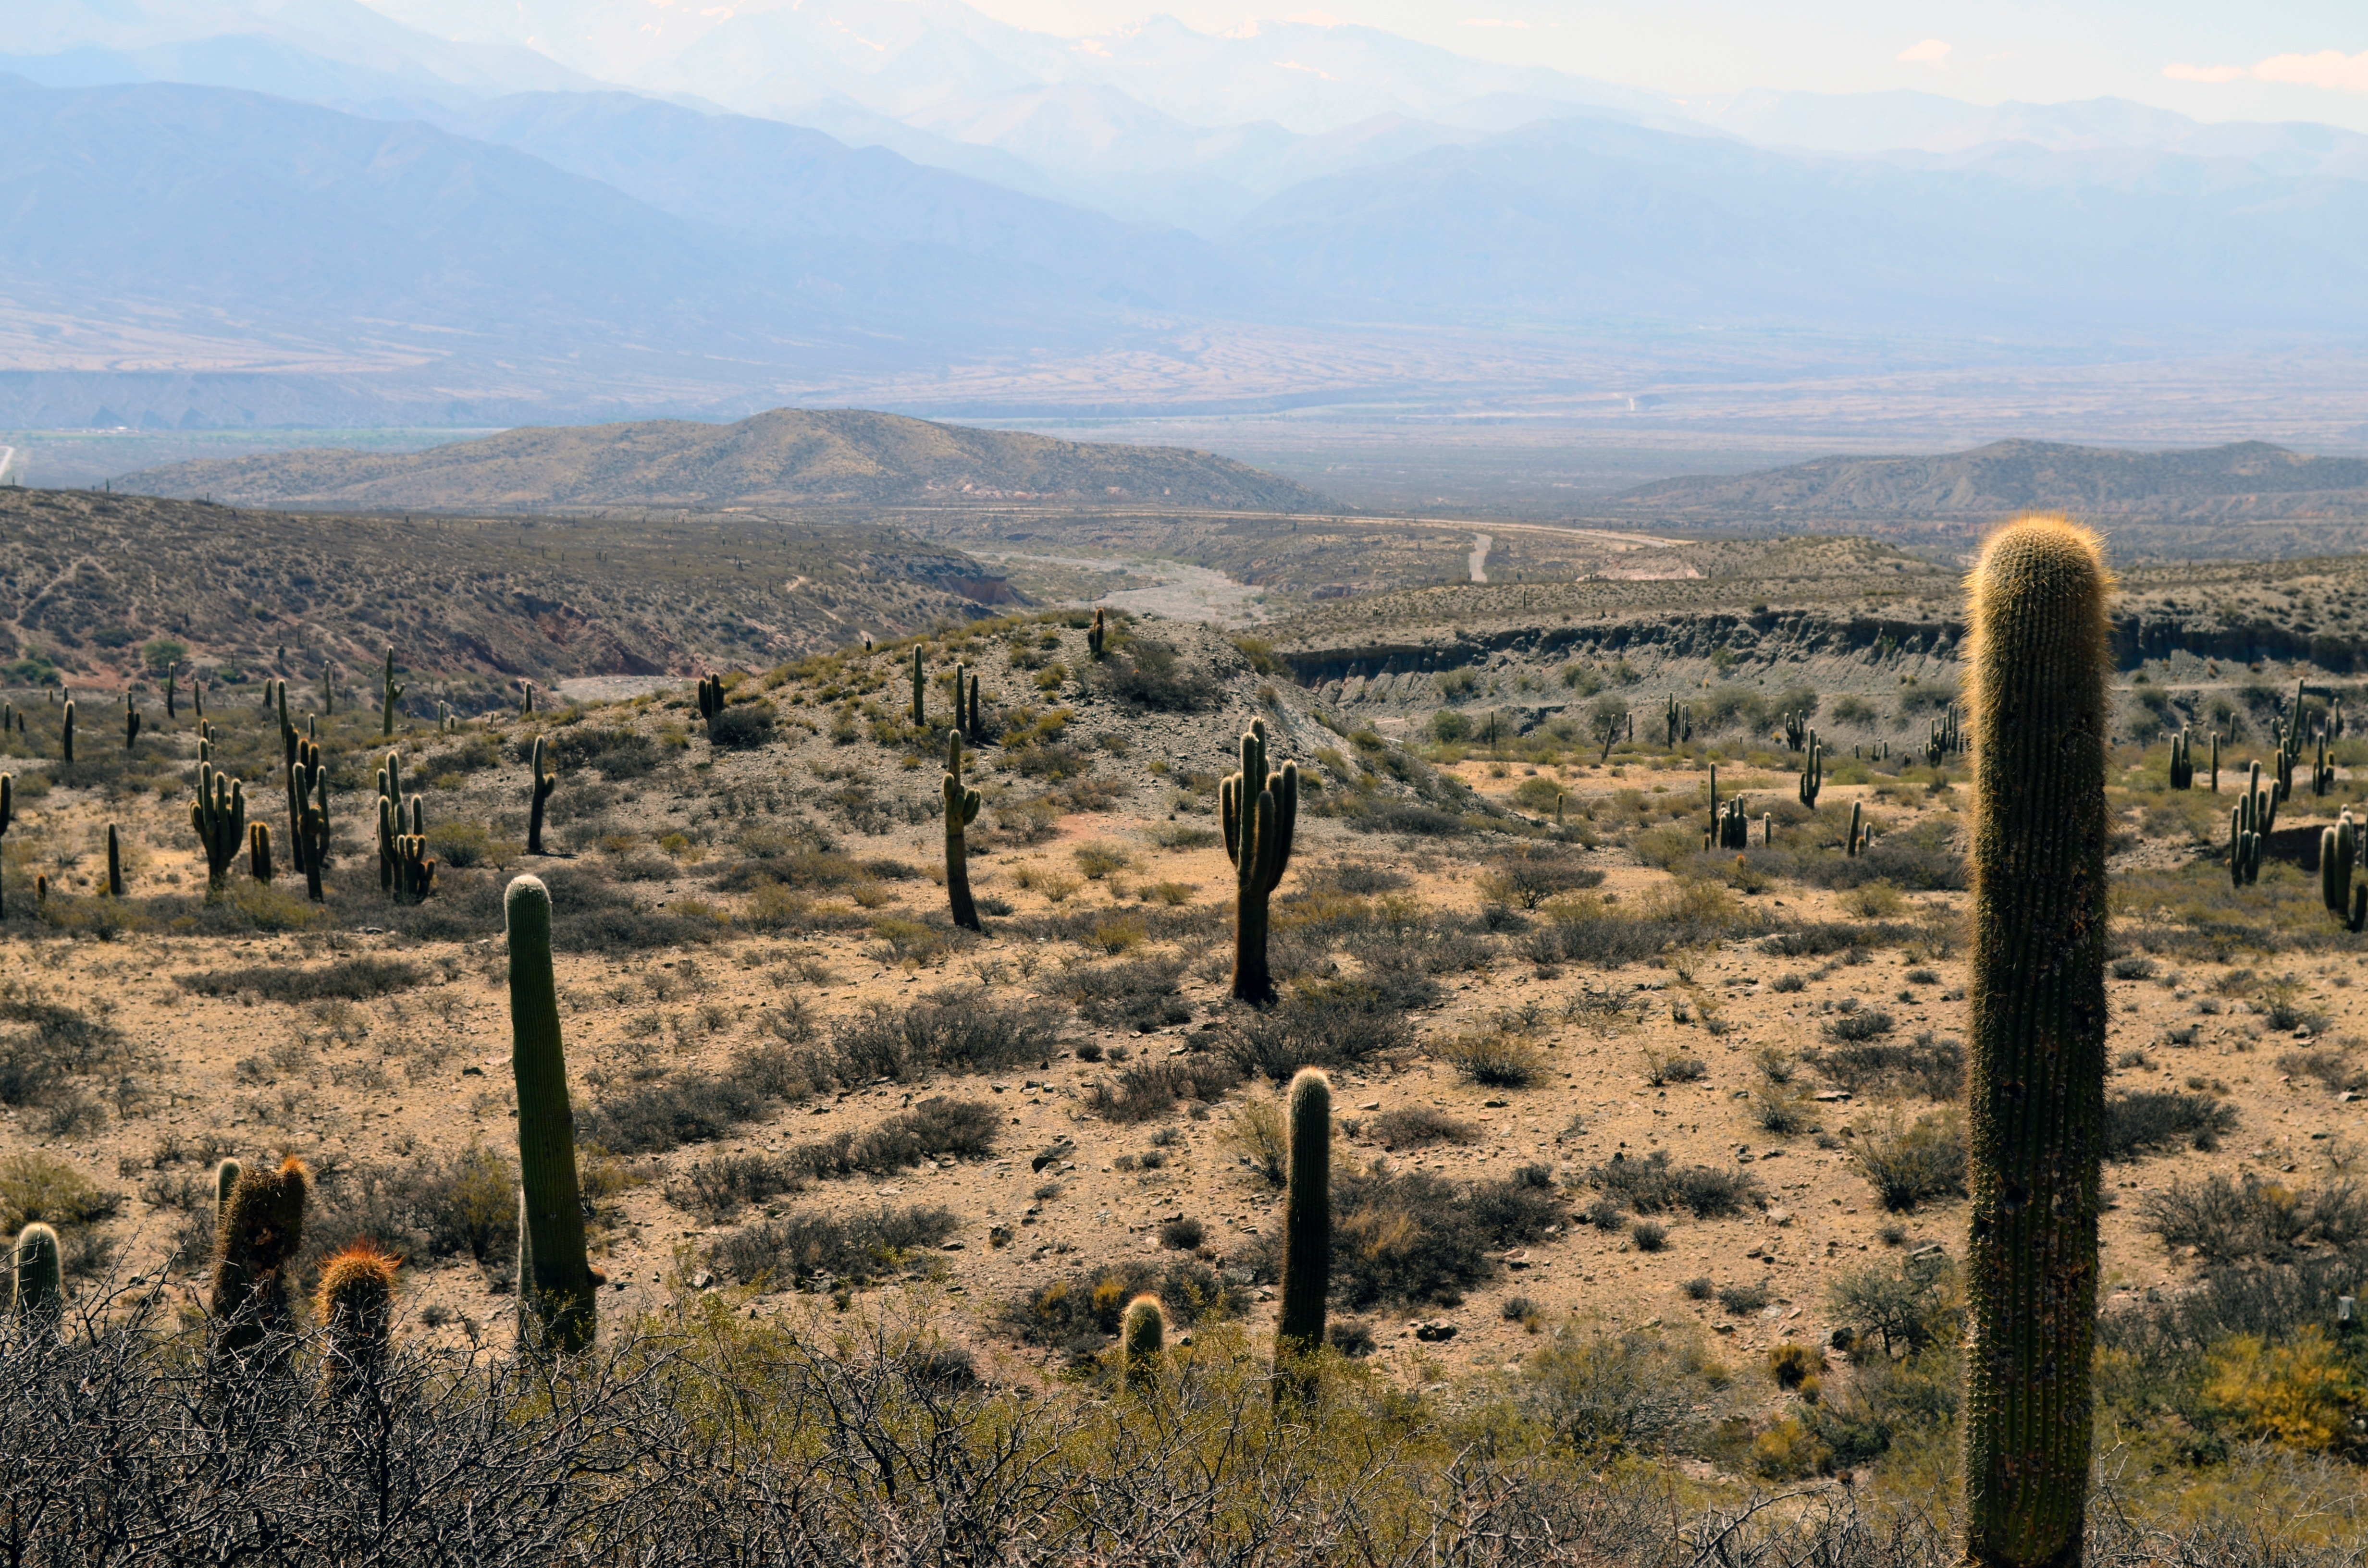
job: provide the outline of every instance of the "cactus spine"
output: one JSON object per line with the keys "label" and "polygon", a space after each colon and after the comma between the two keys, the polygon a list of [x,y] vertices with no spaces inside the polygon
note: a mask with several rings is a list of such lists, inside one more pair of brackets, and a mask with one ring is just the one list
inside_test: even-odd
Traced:
{"label": "cactus spine", "polygon": [[506,896],[514,1072],[517,1090],[521,1180],[521,1343],[573,1352],[589,1347],[596,1328],[596,1291],[586,1255],[564,1057],[552,957],[550,893],[538,878],[521,875],[509,884]]}
{"label": "cactus spine", "polygon": [[236,1354],[252,1348],[289,1327],[288,1275],[300,1249],[310,1175],[302,1162],[290,1154],[274,1170],[239,1170],[220,1212],[209,1311],[221,1326],[222,1347]]}
{"label": "cactus spine", "polygon": [[250,824],[248,832],[248,854],[250,876],[256,881],[268,885],[274,880],[275,872],[271,850],[268,824],[257,822]]}
{"label": "cactus spine", "polygon": [[17,1317],[54,1321],[62,1316],[64,1300],[60,1241],[54,1230],[46,1223],[36,1221],[25,1225],[15,1241],[13,1262],[14,1287],[12,1307]]}
{"label": "cactus spine", "polygon": [[1965,1365],[1965,1559],[1971,1564],[2070,1564],[2079,1561],[2090,1452],[2107,1009],[2106,602],[2112,585],[2096,536],[2060,518],[2023,518],[1991,536],[1970,582],[1973,709],[1976,741],[1971,855],[1974,926],[1970,1001],[1968,1281],[1971,1311]]}
{"label": "cactus spine", "polygon": [[406,687],[396,683],[394,651],[389,646],[384,658],[381,684],[381,734],[383,739],[392,736],[394,713]]}
{"label": "cactus spine", "polygon": [[916,728],[924,726],[926,722],[924,694],[925,675],[922,646],[916,642],[914,646],[910,676],[911,689],[910,722]]}
{"label": "cactus spine", "polygon": [[544,737],[537,736],[530,753],[531,801],[529,830],[528,853],[538,856],[544,855],[541,835],[546,802],[558,782],[554,766],[547,768],[547,765],[554,762]]}
{"label": "cactus spine", "polygon": [[1276,1335],[1277,1399],[1292,1384],[1305,1385],[1286,1371],[1291,1363],[1314,1355],[1324,1344],[1331,1258],[1331,1213],[1328,1196],[1332,1086],[1324,1072],[1304,1067],[1292,1079],[1287,1098],[1288,1170],[1284,1207],[1281,1299]]}
{"label": "cactus spine", "polygon": [[1299,775],[1295,762],[1286,762],[1279,772],[1268,772],[1265,724],[1255,719],[1240,741],[1241,771],[1221,781],[1220,799],[1224,844],[1236,869],[1235,956],[1231,994],[1236,999],[1262,1005],[1274,994],[1267,959],[1268,902],[1287,869],[1292,846],[1299,793]]}
{"label": "cactus spine", "polygon": [[983,801],[979,790],[964,787],[962,780],[962,739],[958,733],[948,737],[947,765],[942,782],[944,814],[946,881],[952,921],[957,926],[975,931],[982,929],[967,880],[965,829],[976,818]]}
{"label": "cactus spine", "polygon": [[314,1316],[327,1340],[324,1360],[324,1392],[336,1399],[370,1386],[383,1368],[390,1344],[397,1259],[365,1241],[353,1244],[332,1256],[324,1266],[315,1297]]}
{"label": "cactus spine", "polygon": [[119,831],[116,824],[108,823],[106,834],[106,894],[116,899],[123,896],[124,891]]}
{"label": "cactus spine", "polygon": [[70,766],[74,760],[75,703],[69,698],[63,705],[61,738],[63,761]]}
{"label": "cactus spine", "polygon": [[1162,1302],[1156,1295],[1147,1292],[1136,1296],[1126,1307],[1121,1322],[1121,1358],[1122,1375],[1128,1385],[1139,1392],[1146,1392],[1156,1383],[1164,1350],[1165,1319]]}
{"label": "cactus spine", "polygon": [[218,898],[224,888],[229,869],[247,834],[243,783],[215,770],[209,762],[199,762],[197,797],[190,809],[191,826],[199,839],[208,864],[208,898]]}

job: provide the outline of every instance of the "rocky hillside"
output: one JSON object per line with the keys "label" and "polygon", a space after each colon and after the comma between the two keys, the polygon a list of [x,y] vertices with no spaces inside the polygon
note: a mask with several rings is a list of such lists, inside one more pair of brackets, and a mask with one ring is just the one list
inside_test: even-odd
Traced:
{"label": "rocky hillside", "polygon": [[1184,508],[1302,510],[1324,506],[1324,498],[1296,483],[1211,454],[1173,448],[1081,444],[1026,434],[966,428],[865,411],[780,409],[727,426],[672,420],[512,430],[489,437],[404,455],[330,449],[175,464],[128,475],[120,485],[143,494],[211,498],[243,506],[461,510],[492,507],[723,506],[867,504],[955,505],[1008,500],[1147,501]]}

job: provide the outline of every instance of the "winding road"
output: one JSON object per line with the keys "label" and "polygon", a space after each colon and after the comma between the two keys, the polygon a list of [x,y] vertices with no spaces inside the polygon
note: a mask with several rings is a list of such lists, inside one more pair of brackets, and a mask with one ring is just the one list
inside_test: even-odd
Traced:
{"label": "winding road", "polygon": [[1485,565],[1486,557],[1493,544],[1492,535],[1478,532],[1474,537],[1474,545],[1469,555],[1468,561],[1470,579],[1473,583],[1485,584],[1488,582]]}

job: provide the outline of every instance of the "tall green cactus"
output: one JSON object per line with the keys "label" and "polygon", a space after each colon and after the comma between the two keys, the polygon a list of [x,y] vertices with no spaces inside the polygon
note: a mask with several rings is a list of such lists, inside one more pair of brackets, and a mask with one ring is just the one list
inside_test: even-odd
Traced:
{"label": "tall green cactus", "polygon": [[522,1194],[521,1272],[518,1288],[522,1344],[574,1352],[589,1347],[596,1329],[597,1299],[586,1251],[564,1056],[552,954],[552,903],[547,887],[534,876],[519,876],[509,884],[505,899]]}
{"label": "tall green cactus", "polygon": [[106,892],[108,897],[120,898],[125,894],[119,830],[117,824],[110,823],[107,824],[105,844],[106,855]]}
{"label": "tall green cactus", "polygon": [[1851,807],[1851,814],[1846,842],[1846,856],[1855,858],[1861,854],[1865,840],[1862,812],[1864,803],[1861,801],[1853,801]]}
{"label": "tall green cactus", "polygon": [[1220,782],[1220,800],[1224,845],[1236,870],[1235,949],[1231,994],[1240,1000],[1261,1006],[1274,995],[1267,955],[1269,901],[1288,867],[1294,835],[1299,792],[1299,774],[1295,762],[1286,762],[1280,771],[1268,771],[1266,729],[1262,719],[1256,719],[1240,740],[1241,770]]}
{"label": "tall green cactus", "polygon": [[528,853],[537,856],[543,856],[542,833],[546,802],[556,787],[557,776],[553,757],[544,737],[538,736],[533,743],[530,755],[531,803],[529,826]]}
{"label": "tall green cactus", "polygon": [[2355,824],[2348,807],[2341,812],[2335,826],[2322,831],[2320,846],[2320,870],[2323,903],[2333,914],[2348,917],[2351,903],[2354,865],[2359,847]]}
{"label": "tall green cactus", "polygon": [[391,892],[394,886],[395,836],[402,832],[399,755],[390,749],[376,772],[374,779],[377,801],[379,868],[382,892]]}
{"label": "tall green cactus", "polygon": [[392,737],[394,712],[407,687],[396,683],[394,650],[390,646],[385,653],[381,683],[381,737]]}
{"label": "tall green cactus", "polygon": [[985,740],[981,703],[981,677],[973,672],[969,678],[968,697],[962,705],[961,726],[968,738],[974,744]]}
{"label": "tall green cactus", "polygon": [[125,749],[128,753],[134,748],[142,725],[142,718],[136,707],[131,692],[127,688],[124,700]]}
{"label": "tall green cactus", "polygon": [[2220,756],[2221,737],[2215,730],[2211,735],[2210,766],[2210,780],[2211,790],[2215,795],[2219,793]]}
{"label": "tall green cactus", "polygon": [[922,646],[917,642],[914,646],[910,676],[911,689],[910,722],[916,728],[926,725],[924,693],[925,674]]}
{"label": "tall green cactus", "polygon": [[323,715],[334,716],[334,662],[324,660],[321,672],[323,701]]}
{"label": "tall green cactus", "polygon": [[74,763],[75,735],[75,703],[69,698],[63,705],[61,734],[62,760],[68,765]]}
{"label": "tall green cactus", "polygon": [[12,1309],[17,1317],[53,1322],[62,1317],[64,1302],[61,1246],[56,1232],[47,1223],[37,1221],[26,1223],[14,1243],[12,1262],[14,1281]]}
{"label": "tall green cactus", "polygon": [[247,846],[250,877],[255,881],[268,885],[275,876],[268,824],[258,822],[249,825]]}
{"label": "tall green cactus", "polygon": [[2171,789],[2184,790],[2192,788],[2194,775],[2192,729],[2183,727],[2180,733],[2171,739],[2169,767],[2169,781]]}
{"label": "tall green cactus", "polygon": [[1087,632],[1087,640],[1090,658],[1097,662],[1102,661],[1109,650],[1109,639],[1104,608],[1098,607],[1095,611],[1093,620]]}
{"label": "tall green cactus", "polygon": [[383,1368],[390,1346],[398,1259],[368,1242],[360,1240],[337,1252],[324,1264],[314,1300],[314,1317],[326,1337],[323,1363],[324,1392],[333,1400],[369,1389]]}
{"label": "tall green cactus", "polygon": [[1797,792],[1801,804],[1814,811],[1822,788],[1823,767],[1822,744],[1813,729],[1808,733],[1804,764],[1800,774]]}
{"label": "tall green cactus", "polygon": [[1157,1381],[1163,1358],[1166,1324],[1163,1304],[1156,1294],[1146,1292],[1137,1295],[1123,1310],[1121,1336],[1121,1367],[1125,1382],[1139,1392],[1150,1390]]}
{"label": "tall green cactus", "polygon": [[967,879],[965,827],[976,818],[983,800],[979,790],[964,787],[962,780],[962,740],[959,733],[949,735],[946,770],[942,779],[944,816],[946,881],[952,921],[957,926],[975,931],[982,929]]}
{"label": "tall green cactus", "polygon": [[2106,1036],[2108,645],[2106,603],[2112,585],[2096,536],[2062,519],[2029,517],[1993,534],[1970,581],[1973,710],[1976,762],[1971,826],[1974,938],[1969,992],[1969,1340],[1965,1356],[1965,1560],[1975,1565],[2074,1564],[2079,1560],[2090,1455]]}
{"label": "tall green cactus", "polygon": [[215,770],[209,762],[199,762],[197,797],[190,808],[191,826],[200,842],[208,866],[208,900],[219,898],[225,887],[229,869],[246,838],[246,810],[242,782]]}
{"label": "tall green cactus", "polygon": [[726,701],[721,676],[712,672],[698,681],[696,699],[697,706],[702,720],[709,727],[712,735],[714,720],[723,712]]}
{"label": "tall green cactus", "polygon": [[1290,1366],[1315,1355],[1324,1345],[1332,1250],[1329,1180],[1331,1137],[1331,1085],[1319,1069],[1303,1067],[1293,1078],[1287,1096],[1287,1183],[1284,1201],[1281,1299],[1276,1332],[1277,1398],[1306,1387],[1304,1374],[1293,1376]]}
{"label": "tall green cactus", "polygon": [[318,804],[308,801],[302,807],[299,830],[309,901],[318,903],[325,902],[323,881],[329,839],[329,829],[325,815]]}
{"label": "tall green cactus", "polygon": [[300,1160],[290,1154],[274,1170],[240,1170],[226,1201],[220,1208],[209,1311],[220,1327],[222,1347],[236,1354],[255,1347],[290,1326],[288,1279],[300,1251],[310,1174]]}
{"label": "tall green cactus", "polygon": [[[14,788],[13,774],[0,772],[0,839],[4,839],[13,820]],[[0,894],[4,894],[6,875],[5,869],[5,855],[0,853]],[[5,896],[0,896],[0,917],[5,917]]]}

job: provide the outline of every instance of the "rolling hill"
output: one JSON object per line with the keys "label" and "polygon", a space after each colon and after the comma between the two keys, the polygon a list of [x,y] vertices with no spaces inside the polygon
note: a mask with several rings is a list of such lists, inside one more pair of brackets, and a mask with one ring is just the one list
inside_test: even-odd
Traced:
{"label": "rolling hill", "polygon": [[2307,456],[2260,441],[2187,450],[2146,452],[2108,449],[2031,440],[2005,440],[1952,455],[1893,457],[1833,457],[1756,473],[1668,479],[1615,496],[1614,505],[1668,516],[1821,512],[1895,517],[1978,517],[2033,509],[2065,509],[2093,517],[2217,519],[2324,514],[2350,516],[2368,511],[2368,460]]}
{"label": "rolling hill", "polygon": [[727,426],[672,421],[521,429],[417,453],[387,454],[329,449],[171,465],[127,476],[119,485],[142,494],[199,495],[245,506],[454,510],[502,507],[689,506],[963,503],[1004,499],[1151,500],[1186,507],[1299,511],[1329,509],[1326,498],[1292,482],[1206,453],[1171,448],[1077,444],[1033,435],[973,429],[869,412],[780,409]]}

